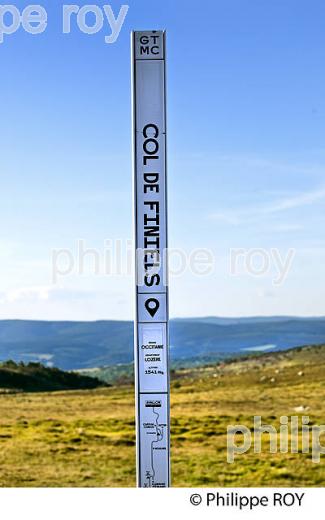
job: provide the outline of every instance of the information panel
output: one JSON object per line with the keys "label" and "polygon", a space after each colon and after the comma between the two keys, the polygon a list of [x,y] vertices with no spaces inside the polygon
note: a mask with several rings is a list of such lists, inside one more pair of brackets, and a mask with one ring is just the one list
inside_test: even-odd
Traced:
{"label": "information panel", "polygon": [[139,487],[166,487],[170,486],[169,423],[169,382],[168,319],[167,238],[166,150],[165,35],[163,31],[138,31],[132,33],[134,165],[135,219],[136,279],[135,361],[137,434],[137,481]]}

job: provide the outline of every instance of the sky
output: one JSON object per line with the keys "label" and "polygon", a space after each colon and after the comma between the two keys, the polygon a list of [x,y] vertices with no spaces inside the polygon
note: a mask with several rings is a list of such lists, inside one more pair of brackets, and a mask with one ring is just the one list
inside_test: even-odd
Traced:
{"label": "sky", "polygon": [[[30,35],[21,28],[0,43],[1,82],[0,155],[0,319],[83,320],[112,319],[133,319],[134,278],[127,266],[132,260],[133,216],[131,138],[130,30],[166,29],[168,50],[168,154],[169,248],[187,253],[184,273],[176,273],[180,264],[176,251],[171,262],[170,293],[170,317],[279,315],[324,316],[325,277],[324,272],[325,250],[325,97],[325,2],[318,0],[209,0],[201,2],[177,0],[124,0],[130,6],[116,43],[107,44],[104,37],[111,33],[107,20],[102,30],[90,36],[81,32],[73,18],[69,35],[62,31],[62,1],[40,1],[48,13],[48,25],[43,34]],[[190,259],[197,249],[205,249],[214,261],[209,273],[202,276],[192,271]],[[115,261],[120,247],[122,254],[122,273],[106,267]],[[80,247],[91,250],[80,271],[78,257]],[[117,17],[122,1],[98,2],[97,7],[109,3]],[[11,3],[22,11],[28,2]],[[79,0],[78,6],[90,4]]]}

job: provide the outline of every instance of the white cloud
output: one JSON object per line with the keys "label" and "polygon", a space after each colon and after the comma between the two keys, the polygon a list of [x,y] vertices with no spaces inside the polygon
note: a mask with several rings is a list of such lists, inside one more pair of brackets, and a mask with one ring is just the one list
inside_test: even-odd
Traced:
{"label": "white cloud", "polygon": [[226,210],[211,214],[209,219],[225,222],[232,225],[238,225],[241,223],[245,223],[259,219],[264,216],[286,211],[314,204],[325,201],[325,187],[321,187],[315,190],[294,195],[295,196],[288,196],[282,199],[273,201],[262,206],[255,206],[242,208],[237,211],[230,211]]}
{"label": "white cloud", "polygon": [[51,286],[34,286],[30,287],[26,287],[13,289],[6,292],[4,298],[5,302],[9,303],[13,303],[19,301],[27,301],[48,300],[50,296],[51,291],[55,290],[55,288]]}
{"label": "white cloud", "polygon": [[210,216],[211,219],[224,223],[232,225],[236,225],[240,224],[241,220],[237,214],[229,212],[218,212],[220,213],[215,213]]}
{"label": "white cloud", "polygon": [[46,285],[42,286],[33,286],[17,288],[0,293],[0,304],[7,304],[31,302],[51,302],[61,300],[65,300],[69,301],[76,300],[82,300],[96,297],[99,294],[95,291],[90,291],[69,289],[52,285]]}
{"label": "white cloud", "polygon": [[325,188],[320,188],[320,189],[308,192],[302,193],[292,197],[288,197],[284,199],[274,203],[264,209],[263,213],[275,213],[289,209],[291,209],[308,205],[315,203],[319,201],[325,200]]}

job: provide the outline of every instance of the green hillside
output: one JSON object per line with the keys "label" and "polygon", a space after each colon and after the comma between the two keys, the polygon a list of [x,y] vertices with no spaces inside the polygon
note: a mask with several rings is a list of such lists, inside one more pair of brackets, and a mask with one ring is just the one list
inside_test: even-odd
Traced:
{"label": "green hillside", "polygon": [[57,391],[61,390],[84,389],[93,389],[99,387],[108,386],[98,379],[75,373],[64,372],[56,368],[45,367],[39,363],[31,363],[25,364],[21,362],[17,364],[11,360],[0,364],[0,393],[17,392],[23,391],[28,392]]}
{"label": "green hillside", "polygon": [[[317,346],[306,346],[298,347],[279,352],[249,354],[237,356],[235,354],[231,357],[214,362],[207,358],[194,359],[190,358],[183,362],[175,361],[171,363],[171,369],[172,375],[178,379],[192,375],[193,377],[197,374],[208,373],[210,369],[224,367],[221,371],[231,371],[231,369],[237,369],[243,362],[246,369],[251,363],[258,365],[260,364],[265,365],[276,363],[284,359],[288,360],[290,359],[292,363],[296,362],[310,362],[316,358],[320,361],[325,353],[323,346],[315,345]],[[134,377],[134,363],[129,363],[95,368],[78,370],[77,373],[94,377],[109,384],[117,385],[126,384],[132,384]]]}

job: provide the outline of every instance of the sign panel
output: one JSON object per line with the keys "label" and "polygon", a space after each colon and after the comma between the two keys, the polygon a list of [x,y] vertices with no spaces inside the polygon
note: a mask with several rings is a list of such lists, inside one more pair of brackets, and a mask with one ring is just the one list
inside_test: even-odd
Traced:
{"label": "sign panel", "polygon": [[169,456],[169,443],[168,432],[169,428],[168,421],[168,394],[158,393],[152,394],[140,394],[139,430],[140,434],[139,442],[141,462],[141,487],[166,487],[168,484],[168,467],[166,467],[167,460]]}
{"label": "sign panel", "polygon": [[165,74],[165,33],[161,31],[141,31],[132,33],[134,155],[135,231],[136,263],[136,309],[135,332],[135,363],[137,418],[137,479],[139,487],[165,487],[170,486],[169,381],[167,249],[167,205],[166,182],[166,129]]}
{"label": "sign panel", "polygon": [[167,349],[167,323],[154,323],[150,324],[138,324],[139,358],[139,388],[140,392],[168,392],[167,361],[168,356]]}

